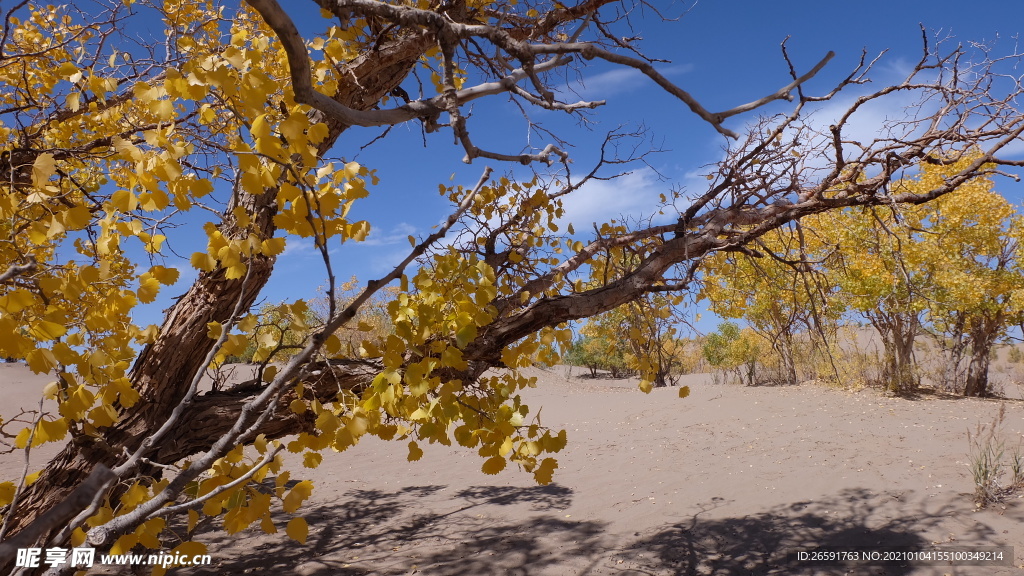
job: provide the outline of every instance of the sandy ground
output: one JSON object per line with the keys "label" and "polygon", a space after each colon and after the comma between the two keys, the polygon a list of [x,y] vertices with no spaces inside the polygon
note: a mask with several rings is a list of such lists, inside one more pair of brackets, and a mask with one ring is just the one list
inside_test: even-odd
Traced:
{"label": "sandy ground", "polygon": [[[312,478],[317,486],[306,512],[311,537],[303,547],[278,534],[210,532],[204,536],[215,562],[212,568],[179,570],[179,574],[422,575],[581,575],[756,574],[989,575],[1024,574],[1024,498],[1016,497],[979,512],[972,503],[967,431],[993,420],[1002,405],[1007,411],[1001,434],[1010,447],[1024,440],[1024,401],[965,399],[926,394],[914,400],[886,398],[873,390],[851,392],[814,385],[751,388],[713,382],[706,376],[686,376],[692,395],[679,400],[675,389],[659,389],[646,396],[629,381],[583,379],[561,367],[549,371],[533,370],[540,384],[525,395],[534,411],[541,407],[544,425],[568,429],[570,441],[551,486],[536,486],[528,474],[511,468],[494,477],[480,473],[481,460],[473,451],[432,445],[420,462],[407,463],[405,445],[367,439],[344,454],[328,454],[315,471],[295,466],[292,477]],[[1012,566],[802,566],[788,559],[787,554],[819,547],[847,548],[897,546],[926,550],[935,546],[1016,546]],[[2,414],[31,403],[29,391],[41,382],[19,367],[1,366]],[[0,458],[3,480],[16,476],[11,455]]]}

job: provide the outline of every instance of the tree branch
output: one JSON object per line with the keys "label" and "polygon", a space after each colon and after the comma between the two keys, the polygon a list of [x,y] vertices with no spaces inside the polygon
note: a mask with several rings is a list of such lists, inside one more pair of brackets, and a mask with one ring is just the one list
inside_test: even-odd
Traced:
{"label": "tree branch", "polygon": [[44,513],[14,536],[0,543],[0,565],[6,565],[14,559],[19,548],[33,547],[40,538],[63,526],[77,514],[91,505],[96,495],[106,490],[116,480],[116,475],[108,468],[101,464],[94,468],[91,474],[61,502]]}

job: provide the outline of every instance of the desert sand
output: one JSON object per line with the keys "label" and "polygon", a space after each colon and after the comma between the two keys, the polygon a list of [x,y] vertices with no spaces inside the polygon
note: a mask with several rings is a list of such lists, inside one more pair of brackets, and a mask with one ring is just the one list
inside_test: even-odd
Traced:
{"label": "desert sand", "polygon": [[[311,532],[305,547],[288,540],[283,531],[269,536],[253,530],[230,536],[214,529],[203,535],[215,562],[212,567],[177,570],[178,574],[423,575],[599,575],[740,574],[1004,575],[1024,573],[1024,498],[1015,496],[980,511],[973,505],[967,433],[981,423],[991,423],[1002,405],[1007,413],[1000,433],[1010,447],[1024,440],[1024,400],[967,399],[927,393],[914,399],[890,398],[873,389],[850,391],[813,384],[779,387],[748,387],[714,382],[708,375],[685,376],[692,395],[680,400],[674,387],[642,394],[633,381],[581,378],[581,370],[558,367],[549,370],[531,369],[539,385],[523,394],[547,427],[568,429],[569,441],[551,486],[536,486],[529,474],[510,467],[495,477],[480,472],[481,459],[472,450],[429,445],[421,461],[408,463],[404,444],[367,439],[343,454],[328,453],[317,470],[293,465],[292,478],[312,478],[317,487],[305,511]],[[942,546],[1016,546],[1012,566],[804,566],[790,560],[787,554],[826,546],[836,548],[900,546],[919,550]],[[18,406],[30,407],[44,381],[19,366],[0,366],[4,417]],[[13,479],[20,456],[4,455],[1,479]]]}

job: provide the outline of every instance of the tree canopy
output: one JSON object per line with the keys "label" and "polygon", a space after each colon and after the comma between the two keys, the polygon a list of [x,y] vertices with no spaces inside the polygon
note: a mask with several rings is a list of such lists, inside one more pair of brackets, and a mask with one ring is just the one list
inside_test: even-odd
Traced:
{"label": "tree canopy", "polygon": [[[229,533],[255,525],[272,532],[271,508],[297,513],[313,487],[308,481],[290,485],[279,454],[288,449],[313,468],[329,450],[343,451],[367,434],[404,443],[410,460],[421,458],[420,442],[456,443],[479,453],[485,474],[515,465],[550,483],[567,437],[534,419],[518,392],[534,383],[516,370],[537,361],[553,361],[572,343],[571,321],[694,291],[706,258],[718,253],[757,253],[754,241],[803,218],[848,208],[925,204],[1022,162],[1002,152],[1024,132],[1024,119],[1014,103],[1022,90],[1011,59],[926,42],[921,58],[898,84],[868,86],[873,61],[866,58],[828,91],[811,94],[803,87],[832,57],[801,71],[782,53],[792,74],[747,103],[717,112],[665,77],[633,43],[629,1],[589,0],[578,2],[317,0],[323,19],[300,27],[276,0],[227,5],[211,0],[170,0],[146,9],[159,17],[139,23],[142,2],[99,4],[95,11],[22,2],[5,11],[0,47],[0,352],[56,379],[44,392],[57,408],[2,423],[18,450],[48,442],[67,442],[52,462],[0,488],[5,510],[3,563],[20,543],[87,544],[116,552],[138,547],[201,550],[190,538],[200,516],[218,517]],[[558,227],[564,199],[632,156],[615,156],[623,131],[606,135],[600,160],[592,170],[572,171],[566,147],[554,136],[539,145],[511,144],[503,150],[480,147],[468,106],[482,98],[509,97],[523,108],[573,114],[600,108],[602,100],[563,101],[560,74],[598,61],[636,70],[723,136],[725,150],[702,189],[674,195],[650,210],[672,211],[671,224],[603,222],[585,237]],[[486,163],[475,186],[439,185],[452,213],[430,236],[411,238],[409,252],[394,270],[345,295],[331,246],[365,239],[372,223],[356,219],[359,201],[373,193],[378,169],[345,160],[335,144],[346,129],[409,123],[456,138],[466,162]],[[271,326],[255,305],[286,245],[309,238],[322,257],[326,310],[298,300],[275,307]],[[161,326],[136,326],[132,310],[177,281],[176,236],[193,227],[206,237],[206,249],[185,256],[198,277],[167,311]],[[253,344],[256,379],[225,389],[203,390],[201,380]],[[877,126],[870,141],[852,137],[861,108],[911,92],[916,103]],[[809,112],[852,86],[860,95],[830,126],[819,126]],[[897,184],[919,172],[922,164],[949,168],[911,190]],[[165,42],[138,45],[132,26],[158,26]],[[188,520],[185,541],[172,540],[164,528],[177,515]],[[786,114],[754,118],[753,111],[780,100],[792,103]],[[493,173],[499,162],[535,169],[527,178]],[[284,528],[298,542],[306,541],[305,522],[297,515]],[[658,362],[641,360],[645,386],[658,378]],[[401,85],[409,77],[428,78],[414,99]],[[750,123],[742,132],[726,126],[726,120],[743,114]],[[618,264],[614,274],[595,274],[612,256]],[[352,329],[374,334],[354,347]]]}

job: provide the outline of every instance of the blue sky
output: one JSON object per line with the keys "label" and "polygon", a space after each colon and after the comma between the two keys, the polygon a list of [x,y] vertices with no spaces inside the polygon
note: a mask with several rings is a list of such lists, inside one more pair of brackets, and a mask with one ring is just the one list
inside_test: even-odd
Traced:
{"label": "blue sky", "polygon": [[[996,53],[1012,51],[1022,21],[1010,16],[1021,11],[1016,2],[989,2],[984,10],[957,2],[862,1],[856,4],[822,1],[745,2],[724,0],[699,2],[687,11],[688,4],[675,3],[663,13],[680,19],[662,23],[652,14],[636,14],[633,34],[644,38],[639,46],[649,56],[672,61],[658,66],[664,74],[715,112],[770,94],[788,81],[788,72],[778,45],[788,36],[788,51],[802,73],[832,49],[837,56],[807,87],[810,92],[824,92],[853,69],[864,48],[870,57],[889,50],[872,76],[876,85],[900,80],[900,73],[921,56],[921,24],[927,27],[931,39],[936,32],[956,37],[951,42],[996,41]],[[573,221],[577,230],[590,230],[590,223],[625,214],[649,214],[659,194],[676,185],[698,193],[703,166],[720,158],[725,139],[690,113],[687,108],[637,72],[597,63],[581,70],[583,84],[571,84],[586,99],[606,99],[608,104],[589,116],[590,129],[581,129],[576,119],[555,112],[533,111],[531,118],[571,142],[576,171],[588,169],[604,133],[618,126],[647,126],[649,136],[666,151],[651,158],[652,165],[668,179],[662,182],[650,169],[641,169],[619,180],[589,187],[567,202],[567,220]],[[388,137],[361,151],[382,129],[350,129],[340,140],[334,154],[376,169],[381,180],[353,209],[350,218],[369,220],[374,228],[367,242],[333,247],[335,273],[342,281],[355,274],[362,280],[381,277],[408,251],[407,235],[422,237],[447,216],[452,207],[437,194],[438,183],[473,184],[488,163],[500,173],[513,167],[479,160],[468,166],[461,161],[464,153],[448,131],[426,135],[426,148],[418,122],[394,127]],[[286,253],[279,259],[274,278],[263,292],[264,301],[275,302],[313,296],[324,281],[322,265],[309,240],[290,238]],[[518,109],[501,96],[475,105],[468,125],[476,143],[499,152],[518,153],[527,142],[527,126]],[[155,304],[138,309],[137,322],[157,323],[171,296],[183,293],[192,277],[185,262],[180,283],[165,290]],[[755,116],[732,118],[727,125],[738,132]],[[717,320],[705,317],[698,327],[711,331]],[[788,107],[784,102],[764,109],[763,113],[782,111]],[[530,141],[537,149],[547,143],[535,134]],[[1013,200],[1020,200],[1019,191],[1006,189]],[[415,95],[415,82],[410,80],[404,87]],[[317,22],[301,21],[303,29]],[[839,102],[854,98],[854,91]]]}

